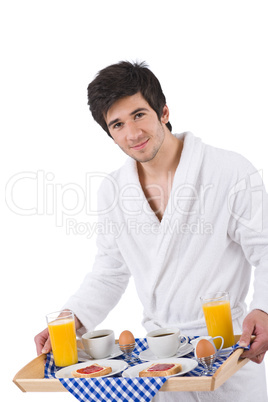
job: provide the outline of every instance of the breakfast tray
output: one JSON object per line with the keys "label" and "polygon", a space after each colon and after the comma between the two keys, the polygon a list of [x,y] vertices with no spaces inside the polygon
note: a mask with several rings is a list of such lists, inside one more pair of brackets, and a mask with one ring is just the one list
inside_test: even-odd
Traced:
{"label": "breakfast tray", "polygon": [[[244,349],[236,349],[223,363],[212,376],[186,377],[187,376],[169,378],[163,385],[160,390],[164,392],[167,391],[211,391],[215,390],[219,387],[229,378],[249,361],[249,359],[239,359]],[[31,361],[16,374],[13,381],[19,388],[22,392],[68,392],[58,379],[44,378],[44,373],[46,354],[42,354]],[[240,335],[235,335],[235,342],[239,342]],[[81,344],[78,340],[78,345],[81,349]]]}

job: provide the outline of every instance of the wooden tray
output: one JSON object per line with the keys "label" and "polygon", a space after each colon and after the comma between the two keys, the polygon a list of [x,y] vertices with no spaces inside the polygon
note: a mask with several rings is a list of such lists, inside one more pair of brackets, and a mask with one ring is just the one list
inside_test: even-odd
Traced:
{"label": "wooden tray", "polygon": [[[230,377],[249,361],[249,359],[239,359],[244,349],[237,349],[219,368],[214,374],[213,376],[208,377],[204,376],[198,377],[173,377],[168,379],[159,391],[212,391],[216,389],[220,386]],[[46,354],[42,354],[34,359],[19,371],[14,377],[13,381],[19,388],[22,392],[68,392],[58,379],[44,379],[44,369]],[[240,335],[235,336],[235,342],[238,342]]]}

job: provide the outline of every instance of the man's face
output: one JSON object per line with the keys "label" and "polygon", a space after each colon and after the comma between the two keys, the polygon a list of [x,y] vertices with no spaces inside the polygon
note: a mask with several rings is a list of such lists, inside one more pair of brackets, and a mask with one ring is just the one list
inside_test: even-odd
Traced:
{"label": "man's face", "polygon": [[140,93],[136,93],[135,95],[122,98],[115,102],[108,111],[105,119],[110,133],[116,144],[128,155],[139,162],[147,162],[153,159],[158,152],[165,138],[165,125],[168,121],[168,110],[167,106],[164,107],[162,116],[160,122],[155,111],[150,106]]}

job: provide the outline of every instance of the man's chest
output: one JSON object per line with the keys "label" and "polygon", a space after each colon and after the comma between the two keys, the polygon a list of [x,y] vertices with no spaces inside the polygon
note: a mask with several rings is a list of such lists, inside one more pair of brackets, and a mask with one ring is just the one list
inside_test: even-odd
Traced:
{"label": "man's chest", "polygon": [[159,220],[161,221],[167,206],[171,192],[172,185],[173,179],[171,175],[168,175],[166,179],[164,179],[152,182],[143,183],[142,188],[145,196],[151,208],[154,212]]}

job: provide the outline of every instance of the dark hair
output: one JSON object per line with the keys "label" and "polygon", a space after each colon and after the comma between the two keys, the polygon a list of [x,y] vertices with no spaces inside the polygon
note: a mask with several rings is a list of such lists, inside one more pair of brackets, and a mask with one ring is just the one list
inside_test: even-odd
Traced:
{"label": "dark hair", "polygon": [[[104,117],[114,102],[124,97],[133,95],[140,92],[150,106],[156,113],[160,121],[166,101],[166,100],[159,82],[155,75],[148,68],[145,62],[137,63],[131,63],[127,61],[122,61],[118,63],[108,66],[100,71],[92,82],[88,85],[88,104],[93,117],[96,121],[107,133],[110,136],[109,130],[105,121]],[[169,121],[166,125],[170,131],[173,129]]]}

